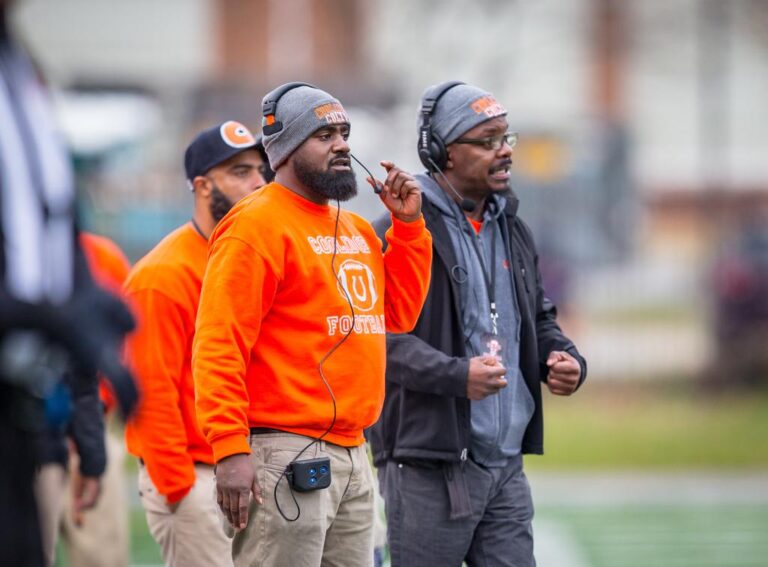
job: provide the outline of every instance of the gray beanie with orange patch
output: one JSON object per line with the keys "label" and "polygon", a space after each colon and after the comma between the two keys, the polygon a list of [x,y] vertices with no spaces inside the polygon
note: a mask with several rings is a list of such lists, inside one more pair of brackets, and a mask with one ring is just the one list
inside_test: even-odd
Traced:
{"label": "gray beanie with orange patch", "polygon": [[[349,124],[349,119],[342,105],[335,97],[320,89],[309,86],[299,86],[286,91],[275,104],[274,113],[264,117],[262,123],[264,146],[272,169],[277,170],[299,146],[320,128],[331,125]],[[274,99],[274,94],[284,87],[280,86],[264,96],[263,103]]]}

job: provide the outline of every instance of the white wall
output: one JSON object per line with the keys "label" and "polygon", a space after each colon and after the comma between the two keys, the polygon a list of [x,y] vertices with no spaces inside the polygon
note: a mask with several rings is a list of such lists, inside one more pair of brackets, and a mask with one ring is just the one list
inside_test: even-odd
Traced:
{"label": "white wall", "polygon": [[[741,0],[724,2],[731,12],[730,24],[721,22],[731,46],[721,52],[726,59],[722,76],[712,78],[714,84],[702,88],[701,65],[706,65],[707,45],[702,45],[698,15],[703,0],[645,0],[631,3],[633,22],[630,63],[627,71],[630,125],[636,145],[634,159],[636,174],[641,186],[649,189],[671,187],[695,189],[712,184],[723,184],[728,190],[768,186],[768,39],[767,29],[751,21],[755,4]],[[720,91],[720,83],[724,84],[723,109],[726,122],[723,133],[717,131],[715,118],[708,115],[708,97]]]}
{"label": "white wall", "polygon": [[79,78],[127,81],[162,86],[194,82],[207,73],[213,60],[214,27],[211,21],[212,13],[209,0],[19,0],[14,15],[19,30],[49,75],[56,81],[66,84]]}

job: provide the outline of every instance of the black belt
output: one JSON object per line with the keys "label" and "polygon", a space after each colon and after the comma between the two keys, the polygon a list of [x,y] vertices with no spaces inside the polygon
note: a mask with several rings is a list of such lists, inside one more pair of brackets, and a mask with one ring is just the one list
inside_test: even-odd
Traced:
{"label": "black belt", "polygon": [[276,433],[288,433],[285,431],[273,428],[263,427],[253,427],[249,429],[251,435],[256,435]]}
{"label": "black belt", "polygon": [[[196,465],[215,466],[211,463],[210,463],[199,461],[194,461],[192,462]],[[141,466],[145,466],[145,462],[143,458],[139,457],[139,462]]]}

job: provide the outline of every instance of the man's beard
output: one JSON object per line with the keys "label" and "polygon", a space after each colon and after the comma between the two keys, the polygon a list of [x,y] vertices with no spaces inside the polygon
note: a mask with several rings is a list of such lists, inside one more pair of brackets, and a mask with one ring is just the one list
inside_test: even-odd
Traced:
{"label": "man's beard", "polygon": [[211,200],[209,204],[209,210],[215,222],[218,223],[231,209],[234,205],[214,184],[211,193]]}
{"label": "man's beard", "polygon": [[316,170],[307,162],[297,155],[294,160],[294,172],[298,180],[305,186],[309,188],[319,195],[330,200],[346,201],[357,195],[357,186],[354,171],[337,172],[329,169],[325,171]]}

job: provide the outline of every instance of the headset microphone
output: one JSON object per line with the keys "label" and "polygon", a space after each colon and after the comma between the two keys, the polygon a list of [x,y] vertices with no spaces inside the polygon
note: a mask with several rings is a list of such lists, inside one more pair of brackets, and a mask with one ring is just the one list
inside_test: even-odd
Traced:
{"label": "headset microphone", "polygon": [[431,158],[427,157],[428,161],[432,164],[435,173],[439,175],[459,200],[459,207],[466,212],[473,212],[477,206],[477,201],[463,197],[453,186],[437,165]]}
{"label": "headset microphone", "polygon": [[351,158],[365,170],[374,186],[373,190],[377,194],[381,194],[382,190],[382,184],[377,180],[366,166],[357,158],[350,152],[349,154]]}

